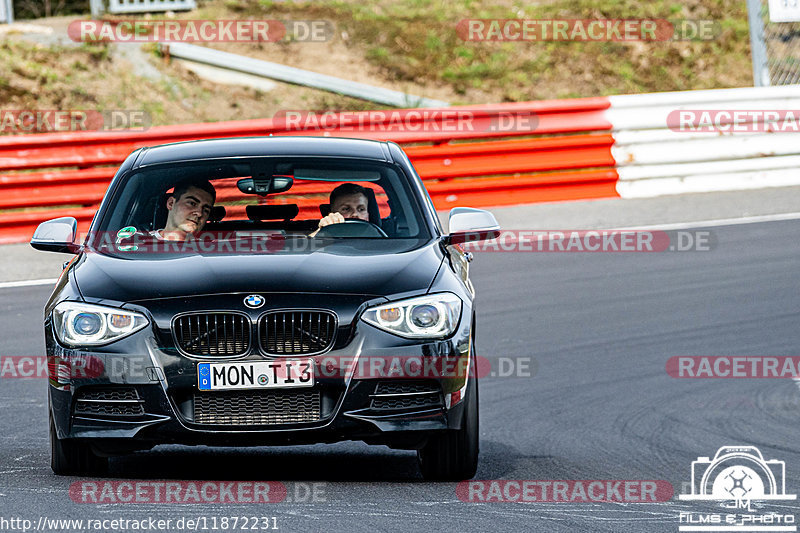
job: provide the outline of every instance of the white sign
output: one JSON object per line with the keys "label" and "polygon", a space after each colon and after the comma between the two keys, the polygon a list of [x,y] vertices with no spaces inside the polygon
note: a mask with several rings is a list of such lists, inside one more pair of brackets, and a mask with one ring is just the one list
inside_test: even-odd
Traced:
{"label": "white sign", "polygon": [[800,0],[769,0],[769,13],[771,22],[795,22],[800,21]]}
{"label": "white sign", "polygon": [[195,0],[109,0],[108,12],[113,14],[126,13],[141,13],[163,11],[188,10],[192,10],[196,8]]}

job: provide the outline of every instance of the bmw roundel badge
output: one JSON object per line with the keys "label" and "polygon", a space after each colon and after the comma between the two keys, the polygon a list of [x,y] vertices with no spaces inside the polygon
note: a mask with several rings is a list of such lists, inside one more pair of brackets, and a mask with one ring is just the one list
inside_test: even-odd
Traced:
{"label": "bmw roundel badge", "polygon": [[258,308],[264,305],[265,300],[261,295],[252,294],[247,296],[244,300],[244,304],[249,308],[254,308],[252,309]]}

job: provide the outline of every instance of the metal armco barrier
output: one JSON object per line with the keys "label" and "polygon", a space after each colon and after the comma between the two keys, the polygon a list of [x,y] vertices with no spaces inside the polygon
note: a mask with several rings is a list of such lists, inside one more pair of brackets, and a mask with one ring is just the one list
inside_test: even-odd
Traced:
{"label": "metal armco barrier", "polygon": [[[613,126],[614,145],[612,149],[619,178],[616,188],[619,195],[624,198],[799,185],[800,177],[797,167],[800,154],[800,85],[788,86],[662,93],[608,97],[611,105],[606,115]],[[694,111],[695,117],[705,110],[712,121],[737,113],[751,115],[745,122],[712,131],[693,131],[693,127],[666,127],[672,117],[673,122],[681,111]],[[777,120],[767,120],[758,114],[761,109],[780,116]]]}
{"label": "metal armco barrier", "polygon": [[162,52],[169,56],[206,64],[219,68],[227,69],[290,83],[295,83],[390,106],[401,107],[415,106],[420,107],[445,107],[450,105],[444,101],[425,98],[332,76],[317,73],[281,64],[213,49],[204,46],[175,42],[170,44],[160,43]]}
{"label": "metal armco barrier", "polygon": [[[388,139],[402,144],[424,181],[438,210],[460,205],[487,207],[550,201],[621,197],[637,197],[800,184],[800,174],[796,170],[800,157],[800,131],[786,130],[786,121],[760,125],[757,115],[749,124],[750,131],[697,131],[677,128],[670,122],[678,111],[783,110],[800,116],[800,86],[682,92],[474,106],[337,114],[321,126],[302,121],[302,127],[284,117],[230,122],[153,127],[146,131],[54,133],[0,137],[0,242],[26,242],[40,221],[61,216],[76,216],[81,231],[85,231],[117,167],[130,152],[139,147],[188,140],[236,136],[317,135]],[[318,216],[319,198],[293,198],[301,207],[301,218]],[[469,119],[462,128],[445,127],[461,114]],[[297,194],[313,195],[322,191],[307,186]],[[514,127],[513,117],[527,118]],[[400,116],[403,128],[392,128]]]}
{"label": "metal armco barrier", "polygon": [[[475,205],[510,205],[545,198],[553,200],[614,195],[613,187],[616,180],[611,153],[613,141],[609,133],[584,133],[610,131],[611,125],[602,115],[609,105],[604,97],[572,100],[410,110],[388,110],[382,119],[380,112],[344,113],[330,117],[325,128],[301,128],[285,118],[154,127],[146,131],[53,133],[0,137],[0,242],[25,242],[41,221],[59,216],[76,216],[81,231],[85,231],[117,167],[135,148],[179,141],[236,136],[319,135],[387,139],[402,143],[427,185],[437,207],[443,209],[468,201]],[[302,216],[319,216],[319,198],[298,199]],[[524,127],[508,126],[509,117],[525,117]],[[587,167],[606,167],[605,171],[566,172]],[[392,119],[402,118],[403,127],[391,128]],[[40,208],[32,212],[7,212],[25,208]],[[464,120],[458,128],[459,112]],[[363,130],[359,123],[370,125]]]}

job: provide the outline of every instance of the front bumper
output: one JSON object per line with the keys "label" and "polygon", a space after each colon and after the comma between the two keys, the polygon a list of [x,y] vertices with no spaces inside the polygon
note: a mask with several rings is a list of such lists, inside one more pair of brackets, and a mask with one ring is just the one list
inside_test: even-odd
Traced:
{"label": "front bumper", "polygon": [[[467,372],[475,367],[471,359],[471,323],[463,319],[450,339],[415,344],[357,321],[348,329],[347,340],[325,354],[305,358],[314,360],[316,380],[314,388],[242,391],[243,404],[232,395],[235,409],[258,408],[259,404],[248,404],[248,395],[283,394],[284,398],[275,404],[278,413],[271,423],[197,422],[199,396],[219,394],[197,390],[198,362],[220,362],[226,359],[188,357],[163,343],[163,332],[148,328],[110,345],[90,351],[65,348],[56,341],[50,324],[44,325],[50,374],[50,406],[59,438],[90,440],[97,450],[111,454],[147,449],[159,444],[230,446],[310,444],[354,440],[400,448],[420,448],[432,433],[460,427],[464,402],[460,402],[468,380]],[[281,415],[296,405],[286,399],[299,390],[315,394],[319,401],[315,416],[287,422]],[[370,360],[430,362],[416,374],[396,375],[388,373],[389,365],[379,369],[357,363]],[[252,354],[235,361],[264,361],[266,356]],[[399,392],[386,392],[392,383],[402,385]],[[402,393],[406,390],[424,390],[424,394]]]}

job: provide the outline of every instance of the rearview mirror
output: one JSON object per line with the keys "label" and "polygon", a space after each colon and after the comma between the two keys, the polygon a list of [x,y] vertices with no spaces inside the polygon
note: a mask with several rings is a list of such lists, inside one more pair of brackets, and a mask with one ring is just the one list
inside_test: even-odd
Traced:
{"label": "rearview mirror", "polygon": [[30,242],[31,247],[40,250],[67,253],[77,253],[82,247],[74,242],[77,234],[77,220],[72,217],[62,217],[41,223],[37,228]]}
{"label": "rearview mirror", "polygon": [[258,177],[241,179],[237,181],[237,187],[242,193],[249,194],[257,194],[261,196],[265,196],[269,194],[284,192],[290,189],[293,184],[293,178],[288,176],[272,176],[270,179],[262,175]]}
{"label": "rearview mirror", "polygon": [[464,207],[458,207],[451,209],[449,217],[449,231],[448,240],[450,244],[469,242],[475,242],[485,240],[493,239],[499,236],[500,232],[500,227],[494,216],[491,212],[479,209]]}

